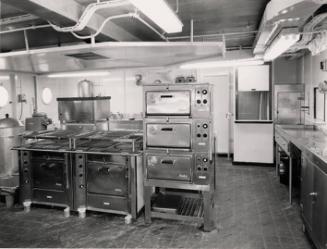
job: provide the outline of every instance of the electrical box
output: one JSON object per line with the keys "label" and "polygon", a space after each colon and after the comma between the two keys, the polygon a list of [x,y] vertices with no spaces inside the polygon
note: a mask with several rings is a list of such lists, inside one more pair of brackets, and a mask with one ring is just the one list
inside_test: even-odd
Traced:
{"label": "electrical box", "polygon": [[26,95],[27,94],[18,94],[18,101],[19,103],[26,102],[27,102]]}

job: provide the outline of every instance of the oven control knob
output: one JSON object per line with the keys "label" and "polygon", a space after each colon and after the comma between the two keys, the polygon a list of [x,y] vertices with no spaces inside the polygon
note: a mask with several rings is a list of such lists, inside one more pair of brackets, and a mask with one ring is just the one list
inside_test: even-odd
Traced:
{"label": "oven control knob", "polygon": [[202,135],[204,136],[202,137],[207,138],[207,134],[206,133]]}
{"label": "oven control knob", "polygon": [[29,180],[25,180],[25,184],[29,184],[31,182]]}
{"label": "oven control knob", "polygon": [[201,171],[201,169],[202,169],[200,165],[197,167],[198,172],[199,171]]}
{"label": "oven control knob", "polygon": [[208,99],[204,99],[203,102],[205,104],[207,104],[208,101],[206,100]]}
{"label": "oven control knob", "polygon": [[78,186],[82,189],[84,189],[86,187],[83,185]]}
{"label": "oven control knob", "polygon": [[203,124],[203,128],[206,129],[208,128],[208,124],[204,123],[206,124]]}
{"label": "oven control knob", "polygon": [[206,95],[207,94],[207,90],[204,89],[202,92],[203,95]]}
{"label": "oven control knob", "polygon": [[201,134],[197,134],[197,137],[200,138],[201,136]]}
{"label": "oven control knob", "polygon": [[201,100],[198,99],[197,102],[197,104],[201,104]]}
{"label": "oven control knob", "polygon": [[28,169],[26,167],[24,170],[24,173],[27,173],[28,171]]}
{"label": "oven control knob", "polygon": [[203,158],[203,162],[208,162],[208,158]]}

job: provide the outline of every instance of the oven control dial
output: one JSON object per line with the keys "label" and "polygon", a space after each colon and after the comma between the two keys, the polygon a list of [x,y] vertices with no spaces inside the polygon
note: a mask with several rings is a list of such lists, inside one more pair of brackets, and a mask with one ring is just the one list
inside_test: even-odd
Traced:
{"label": "oven control dial", "polygon": [[208,162],[208,158],[204,157],[202,160],[204,161],[202,162]]}

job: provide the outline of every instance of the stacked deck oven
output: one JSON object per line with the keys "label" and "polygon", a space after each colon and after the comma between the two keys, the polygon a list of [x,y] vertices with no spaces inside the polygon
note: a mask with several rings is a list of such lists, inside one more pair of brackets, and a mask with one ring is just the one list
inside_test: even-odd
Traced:
{"label": "stacked deck oven", "polygon": [[155,217],[172,219],[191,220],[202,222],[205,230],[211,230],[214,226],[212,217],[214,182],[215,173],[213,155],[213,146],[212,99],[212,90],[210,84],[165,84],[163,85],[150,85],[144,86],[144,116],[144,163],[145,175],[144,179],[145,191],[145,217],[147,222],[151,222],[151,217]]}

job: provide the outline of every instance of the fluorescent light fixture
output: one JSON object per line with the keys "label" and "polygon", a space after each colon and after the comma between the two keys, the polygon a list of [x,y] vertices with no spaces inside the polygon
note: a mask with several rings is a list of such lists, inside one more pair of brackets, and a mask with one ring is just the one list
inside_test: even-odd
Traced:
{"label": "fluorescent light fixture", "polygon": [[10,76],[6,75],[0,75],[0,80],[9,80],[10,78]]}
{"label": "fluorescent light fixture", "polygon": [[300,39],[300,34],[298,34],[297,29],[283,29],[273,41],[265,52],[264,57],[263,56],[264,61],[271,61],[275,59],[284,53]]}
{"label": "fluorescent light fixture", "polygon": [[254,58],[250,58],[251,59],[226,60],[212,61],[204,62],[190,63],[184,64],[179,67],[182,69],[193,69],[210,68],[229,67],[245,66],[256,65],[260,65],[264,64],[264,61],[263,60],[259,60]]}
{"label": "fluorescent light fixture", "polygon": [[83,77],[92,77],[105,76],[110,75],[110,72],[106,71],[86,71],[82,72],[74,72],[60,73],[56,73],[48,74],[47,77],[50,78],[66,78]]}
{"label": "fluorescent light fixture", "polygon": [[[111,78],[106,78],[105,81],[111,82],[115,82],[124,81],[124,77],[109,77]],[[135,77],[126,77],[125,79],[126,81],[130,81],[135,80]]]}
{"label": "fluorescent light fixture", "polygon": [[182,30],[183,24],[175,13],[169,6],[165,0],[130,0],[130,2],[146,16],[150,19],[167,33],[174,33],[181,32]]}

